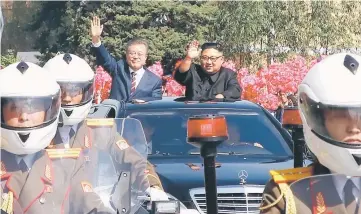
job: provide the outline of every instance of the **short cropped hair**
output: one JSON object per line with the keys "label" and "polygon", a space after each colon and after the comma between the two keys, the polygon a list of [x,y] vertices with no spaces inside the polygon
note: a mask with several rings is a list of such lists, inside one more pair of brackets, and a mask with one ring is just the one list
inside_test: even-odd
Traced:
{"label": "short cropped hair", "polygon": [[137,37],[135,38],[134,38],[127,42],[125,49],[127,51],[130,46],[138,44],[141,44],[145,46],[148,53],[148,50],[149,46],[147,41],[148,40],[146,40],[142,38]]}
{"label": "short cropped hair", "polygon": [[223,47],[220,43],[212,42],[206,42],[208,43],[204,43],[201,47],[202,52],[207,49],[214,49],[222,53],[223,53]]}

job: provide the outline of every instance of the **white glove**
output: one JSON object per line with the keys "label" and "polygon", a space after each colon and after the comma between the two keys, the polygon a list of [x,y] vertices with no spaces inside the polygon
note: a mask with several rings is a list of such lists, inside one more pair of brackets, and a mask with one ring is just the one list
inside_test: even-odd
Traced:
{"label": "white glove", "polygon": [[163,191],[159,189],[151,187],[149,187],[146,191],[147,194],[150,195],[151,201],[168,201],[169,199],[166,193]]}

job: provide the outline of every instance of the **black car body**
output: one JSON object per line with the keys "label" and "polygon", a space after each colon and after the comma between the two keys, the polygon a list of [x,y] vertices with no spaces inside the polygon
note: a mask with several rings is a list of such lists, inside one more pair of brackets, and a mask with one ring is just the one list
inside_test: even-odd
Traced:
{"label": "black car body", "polygon": [[[155,168],[161,179],[165,191],[182,201],[189,208],[195,208],[202,213],[206,210],[203,167],[203,162],[198,149],[187,143],[187,121],[190,116],[202,114],[220,114],[225,116],[228,125],[229,139],[218,147],[218,154],[216,158],[216,165],[218,200],[219,213],[259,213],[258,208],[261,201],[264,186],[270,178],[269,171],[273,169],[284,169],[293,167],[293,155],[292,151],[293,143],[290,135],[270,113],[260,106],[248,101],[226,102],[194,102],[174,101],[174,97],[166,97],[161,100],[138,104],[127,103],[121,110],[121,117],[130,117],[138,119],[142,122],[148,143],[148,158]],[[246,183],[241,182],[243,178]]]}

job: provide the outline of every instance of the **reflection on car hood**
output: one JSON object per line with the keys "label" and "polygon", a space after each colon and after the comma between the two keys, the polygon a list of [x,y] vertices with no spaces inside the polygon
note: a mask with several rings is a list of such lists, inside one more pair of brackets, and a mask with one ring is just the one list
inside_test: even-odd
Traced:
{"label": "reflection on car hood", "polygon": [[[155,167],[156,171],[161,179],[165,191],[171,194],[182,201],[189,201],[189,189],[200,187],[204,187],[204,174],[203,159],[199,156],[150,156],[149,161],[156,166]],[[289,158],[255,158],[243,156],[237,156],[231,155],[229,156],[218,156],[216,159],[216,167],[217,184],[218,186],[231,185],[240,185],[240,179],[238,175],[242,170],[247,170],[248,176],[246,180],[248,184],[252,184],[265,185],[270,178],[269,170],[274,169],[278,169],[293,168],[293,159]]]}

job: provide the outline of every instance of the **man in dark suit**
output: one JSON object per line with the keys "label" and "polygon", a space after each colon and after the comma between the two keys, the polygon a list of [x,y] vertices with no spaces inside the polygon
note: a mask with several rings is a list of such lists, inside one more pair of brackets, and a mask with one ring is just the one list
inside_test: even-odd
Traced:
{"label": "man in dark suit", "polygon": [[91,33],[93,46],[92,48],[96,56],[97,64],[103,66],[108,73],[112,76],[113,82],[110,94],[110,99],[123,100],[123,101],[142,100],[146,101],[158,99],[161,99],[162,94],[161,90],[162,84],[161,78],[151,72],[143,67],[146,63],[148,48],[148,43],[142,39],[136,38],[128,42],[126,46],[126,60],[122,59],[116,61],[108,52],[101,42],[100,38],[103,28],[98,17],[95,16],[91,22]]}
{"label": "man in dark suit", "polygon": [[[218,43],[207,43],[203,44],[200,52],[198,49],[198,41],[194,41],[187,46],[187,55],[184,60],[183,60],[174,74],[174,79],[180,84],[186,87],[185,95],[187,100],[212,100],[231,101],[240,99],[242,90],[237,79],[237,73],[229,69],[222,67],[224,60],[222,48]],[[194,64],[193,60],[200,55],[201,65]]]}

